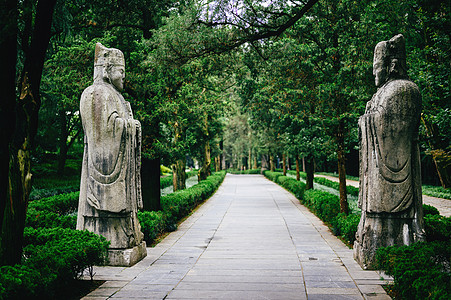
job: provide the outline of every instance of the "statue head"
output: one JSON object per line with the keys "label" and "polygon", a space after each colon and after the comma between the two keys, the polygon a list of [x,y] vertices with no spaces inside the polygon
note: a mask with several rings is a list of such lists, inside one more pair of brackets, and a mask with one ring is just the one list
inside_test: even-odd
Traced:
{"label": "statue head", "polygon": [[378,87],[382,85],[390,79],[407,79],[406,53],[405,50],[405,40],[402,34],[398,34],[388,41],[379,42],[376,46],[374,51],[373,70],[373,74],[375,77],[375,85]]}
{"label": "statue head", "polygon": [[121,91],[123,88],[123,84],[125,76],[125,61],[123,53],[120,50],[112,48],[107,48],[98,42],[95,49],[94,70],[94,82],[98,82],[100,81],[107,82],[113,85],[117,90]]}

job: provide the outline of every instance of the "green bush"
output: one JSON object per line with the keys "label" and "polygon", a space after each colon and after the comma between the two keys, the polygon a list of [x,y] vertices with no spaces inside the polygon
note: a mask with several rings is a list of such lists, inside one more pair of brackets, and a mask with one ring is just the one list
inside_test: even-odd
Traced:
{"label": "green bush", "polygon": [[270,180],[277,183],[277,178],[281,176],[283,176],[283,174],[279,172],[267,171],[267,170],[263,172],[263,175],[269,179]]}
{"label": "green bush", "polygon": [[150,245],[154,242],[157,237],[164,233],[166,226],[166,222],[165,217],[162,211],[145,211],[143,212],[138,212],[138,217],[141,227],[141,231],[143,232],[145,241]]}
{"label": "green bush", "polygon": [[48,228],[59,227],[75,229],[77,216],[76,218],[75,212],[78,206],[79,192],[73,192],[71,193],[58,195],[37,200],[30,201],[28,206],[25,226],[29,226],[35,228],[43,227]]}
{"label": "green bush", "polygon": [[436,186],[424,185],[423,184],[422,189],[423,194],[434,197],[447,199],[451,199],[451,189],[449,188],[446,189],[440,186]]}
{"label": "green bush", "polygon": [[[315,177],[314,180],[316,183],[339,190],[339,182],[332,181],[326,178],[322,177]],[[359,189],[355,187],[351,186],[346,186],[347,194],[355,196],[358,196],[359,192]]]}
{"label": "green bush", "polygon": [[424,216],[429,215],[440,215],[440,214],[437,208],[434,207],[430,205],[424,204],[423,205],[423,212]]}
{"label": "green bush", "polygon": [[87,269],[92,276],[93,265],[103,265],[107,258],[109,242],[103,237],[99,236],[87,231],[80,231],[69,229],[58,228],[48,229],[41,228],[37,229],[26,227],[24,231],[24,260],[22,264],[10,267],[1,267],[0,278],[0,299],[15,299],[24,298],[29,299],[34,298],[49,297],[53,296],[56,291],[61,289],[68,285],[74,280],[79,278]]}
{"label": "green bush", "polygon": [[36,297],[43,292],[42,289],[43,284],[41,275],[38,271],[27,266],[21,265],[17,265],[13,266],[0,266],[0,299],[31,299]]}
{"label": "green bush", "polygon": [[241,170],[237,170],[229,169],[228,168],[227,173],[234,174],[261,174],[261,169],[257,169]]}
{"label": "green bush", "polygon": [[334,235],[340,236],[350,244],[352,245],[355,240],[355,236],[358,226],[360,219],[360,214],[352,214],[346,215],[343,213],[339,213],[334,220],[333,224],[334,228]]}
{"label": "green bush", "polygon": [[305,185],[305,184],[293,178],[285,176],[278,172],[264,171],[263,174],[269,179],[280,185],[289,191],[298,199],[302,201],[304,197]]}
{"label": "green bush", "polygon": [[61,228],[45,229],[46,228],[35,229],[27,227],[24,232],[24,256],[28,258],[24,261],[24,265],[28,266],[40,272],[43,276],[48,275],[49,277],[56,276],[59,284],[76,279],[83,275],[84,270],[91,269],[95,265],[100,265],[104,264],[108,256],[108,252],[109,242],[103,237],[87,231],[82,231],[65,228]]}
{"label": "green bush", "polygon": [[317,190],[307,190],[304,194],[304,198],[306,205],[310,207],[318,217],[326,223],[333,224],[335,218],[340,212],[339,198],[336,196],[326,192]]}
{"label": "green bush", "polygon": [[438,215],[433,215],[429,214],[424,216],[424,221],[426,236],[427,241],[431,242],[432,241],[450,241],[451,235],[451,217],[446,217]]}
{"label": "green bush", "polygon": [[395,246],[378,249],[376,255],[377,263],[376,267],[384,271],[389,275],[394,276],[394,290],[396,299],[451,299],[451,283],[450,264],[451,244],[447,242],[416,243],[409,246]]}

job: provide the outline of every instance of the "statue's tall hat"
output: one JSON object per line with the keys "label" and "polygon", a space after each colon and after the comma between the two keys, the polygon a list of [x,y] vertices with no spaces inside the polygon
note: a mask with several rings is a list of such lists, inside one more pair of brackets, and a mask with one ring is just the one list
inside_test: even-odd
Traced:
{"label": "statue's tall hat", "polygon": [[114,48],[108,48],[104,46],[100,43],[96,43],[95,51],[94,66],[99,66],[116,65],[125,66],[125,61],[123,53],[119,50]]}

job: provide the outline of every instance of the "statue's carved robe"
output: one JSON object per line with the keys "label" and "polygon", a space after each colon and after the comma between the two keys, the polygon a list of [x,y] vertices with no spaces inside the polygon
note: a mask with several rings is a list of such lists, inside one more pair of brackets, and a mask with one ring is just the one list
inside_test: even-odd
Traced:
{"label": "statue's carved robe", "polygon": [[394,245],[407,245],[424,239],[420,163],[418,140],[418,132],[421,110],[421,96],[418,88],[412,81],[399,79],[389,81],[379,88],[367,105],[365,114],[359,120],[360,152],[360,169],[359,206],[363,212],[356,235],[356,241],[354,245],[355,257],[363,267],[372,267],[374,263],[375,253],[378,248]]}
{"label": "statue's carved robe", "polygon": [[418,128],[421,110],[421,98],[418,88],[413,82],[406,80],[395,80],[387,83],[379,89],[367,106],[366,113],[358,119],[361,138],[361,146],[360,150],[361,164],[359,205],[362,210],[371,213],[394,213],[403,212],[412,207],[412,203],[421,201],[421,185],[417,186],[415,191],[415,184],[420,179],[418,141]]}
{"label": "statue's carved robe", "polygon": [[112,85],[102,82],[88,87],[82,94],[80,102],[80,113],[85,134],[85,145],[82,169],[79,206],[77,229],[85,229],[102,235],[112,242],[109,248],[129,248],[139,244],[143,238],[137,218],[137,210],[142,207],[140,176],[140,159],[141,128],[138,121],[134,120],[130,105]]}

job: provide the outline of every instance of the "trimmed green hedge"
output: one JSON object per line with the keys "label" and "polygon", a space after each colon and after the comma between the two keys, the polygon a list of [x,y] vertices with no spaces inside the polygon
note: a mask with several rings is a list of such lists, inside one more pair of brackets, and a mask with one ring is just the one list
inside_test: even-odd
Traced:
{"label": "trimmed green hedge", "polygon": [[168,195],[161,197],[161,206],[162,210],[157,212],[138,212],[138,218],[147,244],[151,245],[159,235],[166,231],[172,231],[176,230],[178,221],[190,214],[193,209],[212,195],[220,185],[224,179],[226,173],[224,170],[213,174],[206,179],[191,187],[184,190],[177,191]]}
{"label": "trimmed green hedge", "polygon": [[78,206],[79,192],[73,192],[71,193],[57,195],[37,200],[30,201],[28,205],[25,226],[29,226],[35,228],[45,227],[46,228],[51,228],[58,227],[75,229],[77,217],[75,213]]}
{"label": "trimmed green hedge", "polygon": [[229,169],[228,168],[227,173],[234,174],[261,174],[261,169],[257,169],[241,170],[237,170]]}
{"label": "trimmed green hedge", "polygon": [[451,243],[447,242],[416,243],[409,246],[395,246],[378,249],[376,254],[377,262],[377,268],[384,270],[389,275],[394,277],[393,293],[396,299],[441,299],[446,300],[451,298],[451,282],[450,265]]}
{"label": "trimmed green hedge", "polygon": [[87,231],[79,231],[66,228],[54,228],[50,229],[44,228],[35,229],[27,227],[24,232],[24,262],[20,265],[0,267],[0,299],[37,299],[52,298],[75,280],[80,278],[87,269],[92,277],[93,265],[102,265],[107,259],[109,242],[104,238]]}
{"label": "trimmed green hedge", "polygon": [[263,175],[272,181],[280,185],[292,193],[298,199],[302,201],[304,198],[305,184],[290,177],[285,176],[284,177],[282,173],[279,172],[265,171],[264,170]]}
{"label": "trimmed green hedge", "polygon": [[[333,188],[337,190],[339,190],[339,182],[332,181],[326,178],[322,177],[315,177],[313,181],[319,184]],[[359,192],[359,189],[355,187],[351,186],[346,186],[347,193],[350,195],[357,196],[358,196]]]}

